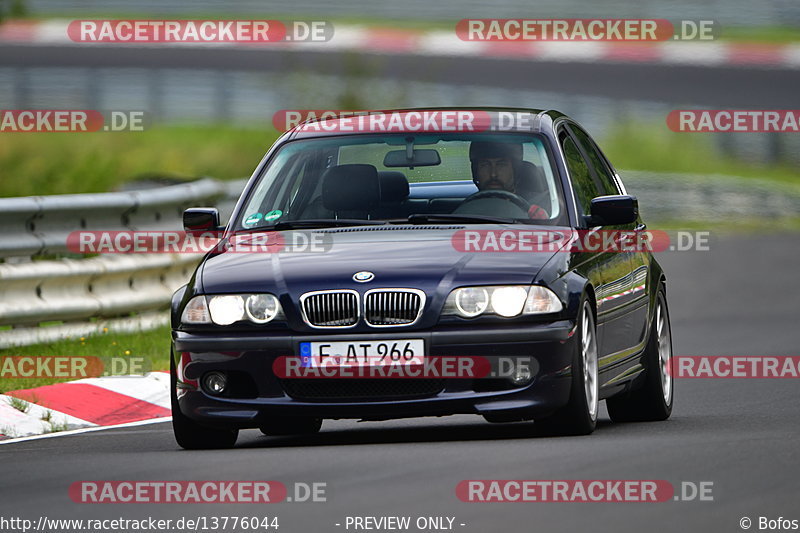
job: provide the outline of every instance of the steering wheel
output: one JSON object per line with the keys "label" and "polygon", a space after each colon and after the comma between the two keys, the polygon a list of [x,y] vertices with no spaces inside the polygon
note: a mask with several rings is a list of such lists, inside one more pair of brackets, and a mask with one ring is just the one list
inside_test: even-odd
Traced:
{"label": "steering wheel", "polygon": [[454,213],[465,212],[464,207],[472,203],[495,198],[505,200],[513,204],[527,214],[530,207],[530,203],[520,196],[505,190],[497,189],[495,190],[488,190],[480,191],[466,198],[454,212]]}

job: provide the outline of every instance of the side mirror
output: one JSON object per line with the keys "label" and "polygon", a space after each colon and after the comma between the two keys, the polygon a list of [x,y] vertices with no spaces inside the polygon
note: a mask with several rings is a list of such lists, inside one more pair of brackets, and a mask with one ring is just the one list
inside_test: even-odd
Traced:
{"label": "side mirror", "polygon": [[636,197],[625,195],[612,195],[598,197],[591,200],[590,211],[590,216],[586,217],[586,221],[589,226],[608,226],[629,224],[635,222],[639,216],[638,201]]}
{"label": "side mirror", "polygon": [[204,208],[190,208],[185,210],[183,214],[183,222],[184,230],[188,232],[193,232],[216,231],[219,229],[219,212],[217,208],[202,207]]}

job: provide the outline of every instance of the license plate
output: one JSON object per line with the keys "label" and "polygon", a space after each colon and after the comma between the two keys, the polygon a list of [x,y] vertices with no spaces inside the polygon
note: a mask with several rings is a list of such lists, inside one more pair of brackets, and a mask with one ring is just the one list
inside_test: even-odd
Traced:
{"label": "license plate", "polygon": [[305,368],[327,366],[374,366],[397,365],[416,365],[424,363],[424,341],[420,339],[405,339],[401,340],[357,341],[311,342],[300,342],[301,366]]}

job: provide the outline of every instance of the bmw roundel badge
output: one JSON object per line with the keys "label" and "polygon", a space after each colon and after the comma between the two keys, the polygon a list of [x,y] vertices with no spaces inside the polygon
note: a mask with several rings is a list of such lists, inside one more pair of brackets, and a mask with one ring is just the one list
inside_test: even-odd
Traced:
{"label": "bmw roundel badge", "polygon": [[374,279],[374,273],[367,271],[361,271],[353,274],[353,280],[357,282],[363,283],[368,282]]}

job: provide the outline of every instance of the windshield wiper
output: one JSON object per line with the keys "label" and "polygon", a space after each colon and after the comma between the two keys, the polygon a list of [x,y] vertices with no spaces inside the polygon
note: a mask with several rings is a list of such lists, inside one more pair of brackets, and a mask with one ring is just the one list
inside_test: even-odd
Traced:
{"label": "windshield wiper", "polygon": [[278,231],[296,229],[307,229],[331,227],[346,226],[377,225],[384,225],[389,223],[382,220],[348,219],[304,219],[306,220],[285,221],[272,225],[249,228],[245,231],[249,232],[264,231]]}
{"label": "windshield wiper", "polygon": [[515,219],[481,215],[455,214],[413,214],[408,217],[408,222],[413,223],[447,222],[470,223],[489,223],[512,224],[520,223]]}

